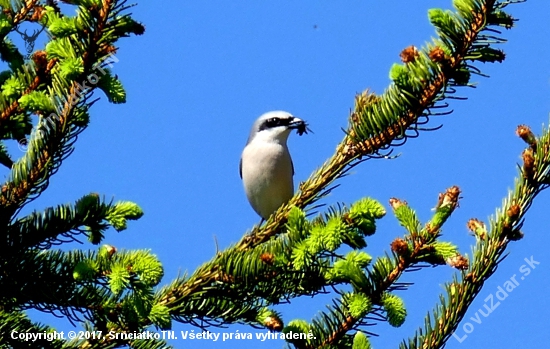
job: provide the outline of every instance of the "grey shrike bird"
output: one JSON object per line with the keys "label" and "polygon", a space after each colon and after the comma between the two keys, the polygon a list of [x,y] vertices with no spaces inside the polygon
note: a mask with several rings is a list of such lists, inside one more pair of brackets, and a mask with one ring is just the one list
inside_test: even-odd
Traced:
{"label": "grey shrike bird", "polygon": [[293,177],[294,173],[293,165],[287,145],[287,140],[291,131],[295,129],[301,135],[308,132],[307,123],[285,111],[272,111],[262,115],[254,122],[246,145],[241,155],[240,168],[240,175],[242,179],[246,195],[252,207],[263,219],[267,220],[269,216],[292,197],[294,193]]}

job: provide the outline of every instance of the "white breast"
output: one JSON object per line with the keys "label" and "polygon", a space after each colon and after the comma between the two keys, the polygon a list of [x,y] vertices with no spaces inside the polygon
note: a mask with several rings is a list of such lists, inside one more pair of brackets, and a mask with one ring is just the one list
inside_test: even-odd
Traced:
{"label": "white breast", "polygon": [[252,207],[259,215],[265,219],[272,213],[291,198],[294,192],[293,181],[293,171],[291,157],[285,144],[270,142],[254,142],[246,146],[242,154],[242,177],[246,195]]}

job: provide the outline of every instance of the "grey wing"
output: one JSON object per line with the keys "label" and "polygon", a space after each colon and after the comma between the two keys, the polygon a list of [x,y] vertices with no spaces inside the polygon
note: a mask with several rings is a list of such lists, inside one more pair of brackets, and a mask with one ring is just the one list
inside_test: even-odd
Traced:
{"label": "grey wing", "polygon": [[290,159],[292,170],[292,175],[296,174],[295,173],[292,159]]}
{"label": "grey wing", "polygon": [[242,159],[241,157],[239,164],[239,173],[241,180],[242,178]]}

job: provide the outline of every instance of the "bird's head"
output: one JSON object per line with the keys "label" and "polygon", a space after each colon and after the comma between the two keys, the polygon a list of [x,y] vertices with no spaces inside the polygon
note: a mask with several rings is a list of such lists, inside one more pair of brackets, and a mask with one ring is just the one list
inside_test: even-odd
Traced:
{"label": "bird's head", "polygon": [[301,135],[310,131],[306,122],[285,111],[271,111],[260,116],[253,125],[248,141],[249,144],[254,139],[269,141],[275,141],[281,143],[285,143],[292,130],[297,130],[298,135]]}

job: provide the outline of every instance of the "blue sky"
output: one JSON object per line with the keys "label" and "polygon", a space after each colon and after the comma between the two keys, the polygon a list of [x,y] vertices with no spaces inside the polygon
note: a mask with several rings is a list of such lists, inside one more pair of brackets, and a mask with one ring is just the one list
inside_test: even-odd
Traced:
{"label": "blue sky", "polygon": [[[408,45],[423,46],[435,33],[427,18],[428,8],[452,8],[451,0],[378,2],[354,1],[213,1],[209,2],[168,0],[163,2],[141,1],[131,12],[147,26],[145,35],[122,40],[114,69],[127,89],[128,99],[125,105],[110,105],[104,98],[92,108],[91,126],[79,137],[75,151],[52,179],[49,189],[29,208],[36,209],[72,201],[92,191],[117,200],[132,200],[141,206],[146,214],[121,234],[111,230],[104,241],[121,249],[151,249],[165,265],[164,284],[210,259],[217,250],[235,242],[259,220],[246,201],[238,173],[239,158],[253,120],[266,111],[282,108],[308,121],[314,134],[290,137],[289,144],[294,159],[296,183],[307,178],[334,150],[341,137],[356,93],[368,88],[380,94],[389,83],[389,67],[399,60],[399,52]],[[445,226],[443,238],[455,242],[468,256],[474,240],[465,227],[472,216],[486,221],[511,189],[524,144],[514,134],[517,124],[529,124],[538,135],[543,123],[547,124],[550,107],[550,35],[546,25],[550,2],[530,1],[506,8],[519,20],[517,27],[501,35],[510,41],[500,47],[508,54],[505,63],[478,65],[490,78],[474,77],[478,88],[458,90],[468,101],[450,101],[454,114],[431,119],[430,126],[444,125],[441,130],[422,133],[394,151],[401,156],[393,160],[370,160],[357,167],[324,202],[352,202],[367,195],[379,200],[389,209],[388,200],[393,196],[408,201],[424,222],[430,217],[439,193],[456,184],[463,190],[460,207]],[[529,211],[524,227],[525,239],[509,244],[509,254],[486,284],[457,330],[457,337],[465,336],[463,327],[468,322],[474,327],[461,344],[451,337],[446,348],[475,348],[485,346],[504,348],[527,347],[539,348],[546,346],[550,309],[548,298],[550,260],[545,244],[550,224],[547,215],[550,198],[544,191]],[[371,339],[375,348],[394,348],[422,325],[424,316],[436,303],[443,284],[456,272],[447,266],[406,274],[403,280],[415,282],[408,292],[400,292],[410,313],[403,327],[395,329],[384,323],[368,329],[381,336]],[[380,223],[376,234],[368,239],[367,252],[374,256],[382,255],[394,238],[405,234],[390,212]],[[309,320],[331,300],[326,296],[303,299],[280,307],[286,322],[298,317]],[[236,341],[219,342],[172,341],[176,348],[281,348],[281,342]],[[476,312],[515,273],[520,285],[487,317],[477,318]],[[526,276],[519,270],[530,257],[540,263]],[[249,327],[233,326],[213,332],[251,332]],[[174,323],[174,330],[192,330],[191,326]],[[74,248],[95,248],[75,243]],[[50,321],[51,317],[40,315],[41,320]]]}

